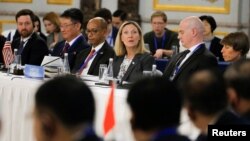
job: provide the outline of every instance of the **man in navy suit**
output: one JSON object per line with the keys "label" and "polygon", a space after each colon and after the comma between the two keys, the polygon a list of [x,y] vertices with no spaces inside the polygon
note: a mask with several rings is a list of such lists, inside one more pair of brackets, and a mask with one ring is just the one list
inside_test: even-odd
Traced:
{"label": "man in navy suit", "polygon": [[21,59],[22,65],[28,64],[35,65],[41,65],[41,63],[45,55],[48,55],[48,48],[45,41],[38,35],[34,32],[34,27],[35,27],[34,23],[35,19],[35,15],[34,15],[33,11],[32,11],[28,9],[22,9],[24,10],[20,10],[16,15],[17,29],[20,35],[21,36],[15,39],[14,39],[11,45],[13,49],[18,49],[18,54],[22,55],[21,56]]}
{"label": "man in navy suit", "polygon": [[[87,42],[85,38],[82,34],[81,31],[83,27],[83,20],[84,18],[82,13],[80,9],[74,8],[73,8],[65,10],[61,16],[60,14],[60,27],[62,35],[64,39],[64,40],[55,45],[54,49],[52,53],[52,56],[60,56],[63,58],[64,53],[68,53],[69,64],[71,69],[72,69],[75,58],[78,53],[84,49],[88,48],[90,47]],[[69,46],[66,45],[69,44]]]}
{"label": "man in navy suit", "polygon": [[112,15],[110,10],[106,8],[102,8],[100,9],[95,13],[94,17],[101,17],[106,20],[106,21],[108,24],[107,35],[106,40],[111,47],[114,47],[115,42],[118,31],[118,29],[114,26],[112,24]]}
{"label": "man in navy suit", "polygon": [[[113,58],[114,56],[114,50],[110,46],[105,39],[106,38],[107,30],[107,23],[103,18],[99,17],[95,17],[95,18],[89,20],[88,24],[87,25],[86,34],[88,37],[89,42],[92,46],[92,48],[89,48],[84,50],[78,54],[72,71],[73,73],[77,73],[81,75],[88,75],[86,74],[93,75],[98,75],[99,73],[99,65],[102,64],[108,64],[109,62],[109,58]],[[91,50],[95,50],[95,51],[91,56],[90,54]]]}
{"label": "man in navy suit", "polygon": [[180,22],[178,36],[183,46],[188,50],[189,50],[189,53],[184,56],[184,52],[178,54],[172,58],[171,59],[167,66],[163,75],[164,78],[169,79],[176,83],[179,86],[185,81],[186,77],[197,70],[205,68],[211,68],[218,67],[217,61],[215,56],[208,50],[206,48],[204,43],[203,42],[203,36],[204,28],[203,24],[199,18],[194,16],[191,16],[184,19]]}

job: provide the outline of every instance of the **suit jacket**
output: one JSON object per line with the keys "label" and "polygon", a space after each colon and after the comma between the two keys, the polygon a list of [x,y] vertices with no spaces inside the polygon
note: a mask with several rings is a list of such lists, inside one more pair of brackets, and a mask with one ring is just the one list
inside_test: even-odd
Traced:
{"label": "suit jacket", "polygon": [[[28,40],[26,44],[23,49],[22,53],[21,54],[21,59],[22,65],[29,64],[34,65],[38,65],[40,66],[43,59],[45,55],[48,55],[48,48],[45,41],[38,35],[35,33],[34,32]],[[15,39],[14,40],[12,43],[12,49],[14,50],[15,48],[18,49],[21,41],[20,37],[19,37]]]}
{"label": "suit jacket", "polygon": [[[178,72],[173,80],[174,84],[175,82],[178,86],[186,80],[189,75],[190,75],[194,72],[200,69],[213,68],[218,68],[218,64],[216,58],[210,51],[206,49],[205,44],[201,44],[195,52],[183,63]],[[180,53],[178,54],[172,58],[170,60],[164,72],[163,77],[169,79],[173,72],[176,67],[176,64],[182,53]]]}
{"label": "suit jacket", "polygon": [[[87,42],[83,35],[82,35],[78,37],[75,41],[70,47],[68,51],[68,57],[70,68],[71,69],[72,69],[77,55],[84,49],[89,48],[90,46]],[[57,43],[55,46],[51,55],[54,56],[60,56],[61,58],[62,54],[61,54],[62,52],[66,41],[64,40],[62,41]]]}
{"label": "suit jacket", "polygon": [[84,135],[82,138],[75,140],[78,141],[103,141],[102,138],[98,137],[95,132],[94,129],[87,129],[89,130],[85,130],[84,133],[83,131]]}
{"label": "suit jacket", "polygon": [[3,49],[6,39],[4,36],[0,35],[0,52],[1,50],[0,57],[0,63],[3,63],[2,48]]}
{"label": "suit jacket", "polygon": [[227,124],[232,125],[247,124],[249,125],[250,124],[249,121],[235,114],[230,111],[225,111],[217,120],[215,124],[213,125],[229,125]]}
{"label": "suit jacket", "polygon": [[[224,112],[219,116],[217,120],[214,124],[215,125],[246,125],[247,123],[248,127],[250,123],[249,122],[249,121],[235,114],[230,111],[226,111]],[[195,141],[207,141],[207,136],[205,135],[199,135]]]}
{"label": "suit jacket", "polygon": [[[101,48],[97,53],[96,56],[93,61],[89,69],[88,74],[91,75],[99,75],[99,68],[100,64],[107,64],[107,66],[109,62],[109,58],[114,58],[115,53],[114,52],[113,48],[105,41],[105,42]],[[92,48],[91,47],[83,50],[77,55],[72,72],[72,73],[76,73],[80,68],[85,59],[86,59]]]}
{"label": "suit jacket", "polygon": [[118,29],[116,27],[112,26],[112,34],[113,44],[115,44],[116,37],[118,32]]}
{"label": "suit jacket", "polygon": [[217,37],[214,37],[211,42],[209,50],[217,57],[219,58],[219,61],[224,61],[221,51],[223,47],[220,43],[221,39]]}
{"label": "suit jacket", "polygon": [[[165,29],[166,39],[164,45],[164,49],[166,49],[171,50],[172,46],[173,45],[177,45],[179,48],[179,39],[176,37],[178,36],[177,33],[167,29],[167,28]],[[149,48],[151,53],[154,54],[155,54],[156,50],[155,43],[154,44],[155,33],[152,31],[147,33],[144,36],[144,42],[148,44],[149,44]]]}
{"label": "suit jacket", "polygon": [[[154,62],[154,58],[148,53],[143,53],[145,54],[136,54],[128,68],[121,81],[124,81],[133,82],[139,79],[142,75],[144,70],[150,71],[152,70],[152,66]],[[113,65],[113,69],[114,77],[117,77],[119,73],[120,69],[120,67],[123,61],[125,56],[124,55],[122,56],[116,56],[114,59]]]}

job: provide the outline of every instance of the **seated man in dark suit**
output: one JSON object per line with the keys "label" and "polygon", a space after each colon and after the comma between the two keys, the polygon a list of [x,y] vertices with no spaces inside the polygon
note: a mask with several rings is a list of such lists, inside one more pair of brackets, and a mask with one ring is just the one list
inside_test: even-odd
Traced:
{"label": "seated man in dark suit", "polygon": [[176,85],[181,86],[181,85],[190,74],[197,70],[205,68],[213,68],[218,67],[217,59],[216,58],[210,51],[206,49],[205,45],[203,42],[203,38],[204,26],[200,19],[199,18],[194,16],[191,16],[184,19],[180,22],[178,36],[179,39],[182,44],[187,50],[172,57],[167,66],[163,75],[163,77],[172,81],[176,83]]}
{"label": "seated man in dark suit", "polygon": [[34,121],[34,125],[35,135],[37,141],[101,141],[94,132],[93,125],[95,110],[95,104],[93,94],[87,86],[83,81],[71,75],[65,75],[67,76],[58,77],[53,79],[46,82],[41,86],[39,88],[35,95]]}
{"label": "seated man in dark suit", "polygon": [[107,34],[106,39],[108,43],[111,47],[114,47],[115,42],[118,31],[118,29],[114,26],[112,24],[112,14],[110,10],[106,8],[102,8],[98,10],[94,15],[94,17],[101,17],[106,20],[107,24],[108,22]]}
{"label": "seated man in dark suit", "polygon": [[38,35],[34,32],[34,30],[35,24],[34,26],[35,17],[34,13],[31,10],[27,9],[22,9],[24,10],[20,10],[16,15],[17,29],[20,35],[21,36],[15,39],[14,39],[11,45],[12,47],[12,49],[18,49],[18,54],[22,55],[21,56],[21,59],[22,65],[28,64],[35,65],[41,65],[41,63],[45,55],[48,55],[48,48],[45,41]]}
{"label": "seated man in dark suit", "polygon": [[54,56],[61,56],[62,58],[64,57],[64,53],[68,53],[68,56],[70,68],[71,69],[73,68],[73,64],[75,61],[76,55],[81,51],[86,48],[90,47],[87,42],[85,38],[82,34],[81,31],[83,27],[83,20],[84,18],[82,13],[80,9],[75,8],[71,8],[64,11],[60,16],[60,27],[62,35],[64,39],[64,41],[62,41],[56,44],[53,51],[51,55]]}
{"label": "seated man in dark suit", "polygon": [[224,74],[227,84],[227,91],[229,99],[229,101],[233,110],[241,116],[245,118],[250,121],[250,93],[249,95],[250,89],[249,85],[250,83],[250,59],[243,59],[234,63],[230,66],[229,67]]}
{"label": "seated man in dark suit", "polygon": [[106,38],[107,30],[107,25],[106,21],[103,18],[99,17],[95,17],[97,18],[90,19],[87,25],[86,34],[88,36],[88,40],[91,45],[92,45],[92,48],[89,48],[85,49],[78,54],[73,68],[72,73],[76,73],[80,75],[88,75],[86,74],[93,75],[98,75],[99,73],[99,65],[102,64],[108,64],[109,62],[109,58],[114,58],[114,50],[110,46],[105,39]]}
{"label": "seated man in dark suit", "polygon": [[206,137],[208,129],[208,125],[229,125],[250,124],[245,120],[229,110],[228,108],[229,104],[224,81],[221,71],[215,70],[203,69],[205,70],[200,70],[192,74],[184,85],[183,91],[183,95],[186,103],[185,104],[189,118],[193,122],[195,126],[199,128],[201,133],[199,137],[198,135],[197,141],[202,141],[206,140]]}
{"label": "seated man in dark suit", "polygon": [[[6,40],[6,38],[2,35],[0,33],[0,64],[1,64],[5,63],[3,61],[2,50],[4,46],[4,44]],[[0,67],[0,69],[1,69],[1,68]]]}
{"label": "seated man in dark suit", "polygon": [[190,141],[187,137],[180,135],[177,130],[177,126],[179,125],[180,119],[180,113],[182,106],[182,99],[180,94],[177,90],[173,83],[168,80],[159,77],[151,78],[150,77],[137,81],[130,89],[128,94],[127,101],[129,105],[132,112],[131,124],[134,136],[137,141]]}
{"label": "seated man in dark suit", "polygon": [[151,53],[155,58],[159,59],[163,57],[169,57],[174,53],[172,49],[172,46],[175,46],[178,53],[179,41],[177,37],[177,33],[166,28],[167,24],[167,16],[164,12],[160,11],[157,11],[153,13],[151,17],[151,25],[153,30],[145,34],[144,35],[144,39],[145,43],[149,44],[149,48]]}

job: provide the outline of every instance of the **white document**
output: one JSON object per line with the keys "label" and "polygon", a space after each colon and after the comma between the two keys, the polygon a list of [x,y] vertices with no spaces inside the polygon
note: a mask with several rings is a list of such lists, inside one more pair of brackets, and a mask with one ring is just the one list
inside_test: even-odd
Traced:
{"label": "white document", "polygon": [[63,61],[61,57],[55,56],[45,56],[41,64],[41,66],[51,66],[58,67],[63,66]]}

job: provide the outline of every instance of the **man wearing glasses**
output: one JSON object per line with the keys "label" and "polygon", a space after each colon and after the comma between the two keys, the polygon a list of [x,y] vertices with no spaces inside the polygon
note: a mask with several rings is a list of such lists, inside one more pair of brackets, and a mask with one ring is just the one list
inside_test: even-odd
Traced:
{"label": "man wearing glasses", "polygon": [[164,12],[160,11],[157,11],[153,13],[151,17],[151,22],[152,28],[153,30],[145,34],[144,35],[144,42],[149,45],[149,49],[151,53],[155,58],[159,59],[165,57],[169,57],[173,54],[172,47],[172,46],[176,46],[178,49],[179,43],[179,41],[177,37],[177,33],[166,28],[167,24],[167,16]]}
{"label": "man wearing glasses", "polygon": [[84,18],[82,13],[80,9],[74,8],[70,8],[72,9],[68,9],[61,14],[63,15],[60,15],[60,27],[62,35],[64,39],[64,40],[56,44],[54,49],[52,53],[52,56],[59,56],[63,58],[64,53],[68,53],[68,57],[70,68],[71,70],[77,54],[84,49],[90,47],[85,38],[82,34],[81,31],[83,27],[83,20]]}
{"label": "man wearing glasses", "polygon": [[73,68],[72,73],[75,73],[79,75],[98,75],[99,73],[99,68],[100,64],[108,64],[109,62],[109,58],[113,58],[114,56],[114,51],[107,42],[106,39],[108,25],[106,21],[102,18],[100,17],[96,17],[94,18],[89,20],[86,30],[86,34],[88,38],[88,42],[90,43],[92,47],[84,50],[79,53],[76,58],[75,64]]}

